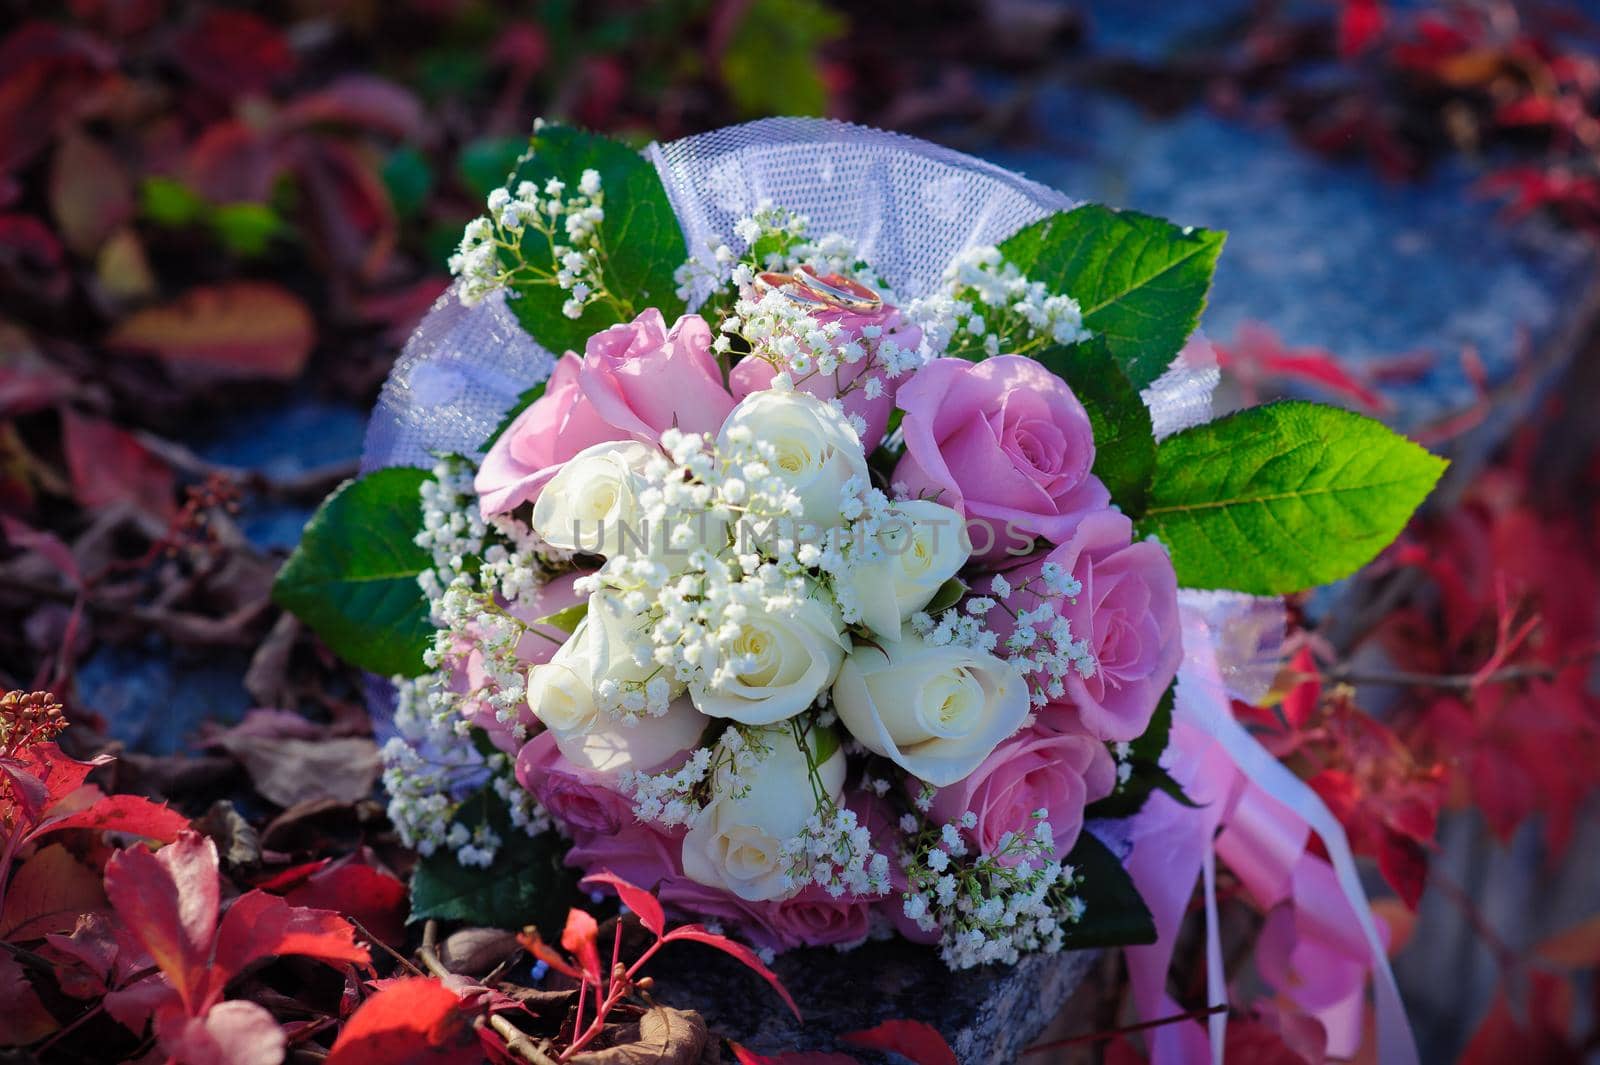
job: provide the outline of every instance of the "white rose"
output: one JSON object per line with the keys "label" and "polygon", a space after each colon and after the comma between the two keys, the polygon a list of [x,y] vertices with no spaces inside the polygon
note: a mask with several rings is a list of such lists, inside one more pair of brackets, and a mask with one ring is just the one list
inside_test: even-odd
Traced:
{"label": "white rose", "polygon": [[841,488],[851,477],[859,477],[864,485],[870,477],[861,443],[842,414],[804,392],[765,390],[749,394],[729,415],[720,432],[717,443],[719,454],[732,454],[741,450],[733,445],[729,434],[738,429],[747,429],[753,438],[773,446],[772,472],[781,479],[800,497],[802,508],[798,520],[825,531],[841,524]]}
{"label": "white rose", "polygon": [[957,646],[928,644],[915,636],[902,641],[857,647],[845,661],[833,689],[833,704],[840,718],[858,742],[922,780],[939,787],[951,785],[969,775],[999,743],[1019,729],[1030,708],[1026,681],[1010,664],[983,652]]}
{"label": "white rose", "polygon": [[[685,685],[676,679],[673,670],[660,666],[653,661],[653,648],[647,629],[648,619],[626,606],[623,593],[612,590],[602,590],[590,595],[585,619],[580,628],[584,635],[583,660],[588,663],[590,685],[596,691],[601,709],[616,709],[626,694],[644,687],[647,701],[663,707],[668,698],[682,693]],[[646,710],[647,706],[639,705],[634,710]]]}
{"label": "white rose", "polygon": [[876,537],[883,552],[882,557],[856,565],[851,571],[849,589],[865,625],[877,633],[892,640],[900,639],[902,622],[927,605],[939,588],[959,571],[969,557],[963,542],[963,519],[956,510],[931,501],[916,500],[897,503]]}
{"label": "white rose", "polygon": [[817,597],[774,612],[749,609],[739,626],[738,636],[724,647],[729,658],[716,673],[710,686],[695,685],[690,693],[701,712],[751,725],[764,725],[782,721],[806,709],[833,681],[850,644],[835,606]]}
{"label": "white rose", "polygon": [[[799,886],[787,884],[781,851],[786,841],[800,834],[815,808],[807,758],[786,724],[759,730],[760,739],[769,751],[758,763],[740,771],[742,788],[721,793],[698,814],[684,839],[682,853],[685,875],[700,883],[727,890],[748,901],[776,900],[793,893]],[[835,748],[816,771],[825,794],[837,802],[841,796],[846,772],[845,756],[832,732],[812,733],[813,758],[820,742]],[[727,783],[726,769],[718,771],[719,782]]]}
{"label": "white rose", "polygon": [[548,543],[559,548],[607,556],[616,554],[629,537],[642,538],[638,495],[643,486],[638,473],[655,452],[637,441],[612,441],[590,446],[572,457],[546,485],[534,505],[532,528]]}
{"label": "white rose", "polygon": [[556,746],[563,756],[575,765],[602,773],[619,773],[624,771],[653,772],[662,768],[676,756],[698,745],[709,720],[684,696],[672,702],[662,715],[624,718],[617,715],[600,715],[594,728],[579,735],[555,735]]}
{"label": "white rose", "polygon": [[550,661],[530,668],[528,679],[528,702],[531,710],[552,734],[562,755],[574,764],[600,772],[650,771],[697,744],[709,721],[685,697],[673,701],[662,715],[626,716],[601,711],[592,686],[588,656],[589,643],[586,619]]}
{"label": "white rose", "polygon": [[580,623],[572,635],[548,662],[530,667],[527,683],[527,699],[531,712],[558,738],[580,736],[594,728],[598,711],[590,676],[590,664],[586,656],[587,642],[587,621]]}

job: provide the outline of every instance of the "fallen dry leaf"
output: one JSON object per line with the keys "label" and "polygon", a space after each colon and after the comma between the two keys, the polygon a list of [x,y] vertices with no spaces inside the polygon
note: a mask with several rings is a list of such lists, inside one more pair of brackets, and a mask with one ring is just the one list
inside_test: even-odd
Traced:
{"label": "fallen dry leaf", "polygon": [[113,349],[153,354],[169,364],[196,367],[221,376],[290,379],[300,374],[314,344],[314,324],[310,312],[299,298],[280,286],[261,282],[239,281],[194,288],[170,303],[136,312],[117,326],[106,340]]}
{"label": "fallen dry leaf", "polygon": [[311,739],[254,735],[224,734],[213,740],[241,762],[259,794],[285,809],[306,801],[329,799],[342,803],[352,803],[370,796],[381,769],[377,744],[361,736]]}

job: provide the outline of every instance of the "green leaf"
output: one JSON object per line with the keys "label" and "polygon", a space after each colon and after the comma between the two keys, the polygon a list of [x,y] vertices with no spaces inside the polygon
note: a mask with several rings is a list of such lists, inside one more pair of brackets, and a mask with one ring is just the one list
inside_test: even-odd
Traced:
{"label": "green leaf", "polygon": [[1448,463],[1368,417],[1331,407],[1292,400],[1250,409],[1177,433],[1157,446],[1157,467],[1145,515],[1137,526],[1142,535],[1155,535],[1169,548],[1180,584],[1191,588],[1230,589],[1261,595],[1284,594],[1339,580],[1353,573],[1394,540]]}
{"label": "green leaf", "polygon": [[573,633],[586,616],[588,608],[588,601],[583,601],[572,606],[537,619],[533,624],[549,626],[561,629],[569,634]]}
{"label": "green leaf", "polygon": [[1099,205],[1087,205],[1060,213],[1022,229],[1000,245],[1001,252],[1031,280],[1042,282],[1052,294],[1068,294],[1080,302],[1085,326],[1101,337],[1136,390],[1146,387],[1167,368],[1198,322],[1226,234],[1190,227],[1181,229],[1162,219],[1129,211],[1118,212]]}
{"label": "green leaf", "polygon": [[770,115],[824,115],[829,100],[819,53],[821,46],[843,34],[847,20],[817,0],[753,0],[737,24],[722,56],[721,73],[733,101],[743,116],[752,118]]}
{"label": "green leaf", "polygon": [[504,436],[506,431],[522,412],[535,404],[544,393],[545,382],[541,381],[531,388],[523,389],[522,394],[518,396],[516,401],[500,420],[500,423],[483,443],[483,450],[487,451],[494,446],[494,442]]}
{"label": "green leaf", "polygon": [[208,221],[211,229],[229,251],[242,256],[255,256],[264,253],[272,239],[285,227],[277,213],[269,205],[250,202],[237,202],[216,206],[210,213]]}
{"label": "green leaf", "polygon": [[940,586],[923,609],[927,614],[936,615],[957,605],[969,589],[967,584],[958,577],[952,577]]}
{"label": "green leaf", "polygon": [[205,214],[208,205],[199,195],[175,179],[159,176],[145,177],[140,186],[140,208],[142,215],[158,225],[169,227],[177,227],[190,224],[198,220]]}
{"label": "green leaf", "polygon": [[1064,927],[1064,949],[1080,949],[1154,943],[1157,933],[1152,916],[1121,861],[1086,829],[1064,862],[1084,878],[1079,894],[1086,906],[1080,921]]}
{"label": "green leaf", "polygon": [[1139,812],[1152,791],[1162,790],[1182,804],[1192,807],[1196,805],[1184,794],[1181,787],[1159,764],[1168,744],[1172,720],[1175,686],[1170,685],[1161,698],[1145,732],[1130,744],[1127,759],[1132,768],[1131,776],[1119,785],[1114,793],[1089,805],[1085,812],[1087,818],[1116,818],[1127,817]]}
{"label": "green leaf", "polygon": [[383,164],[381,175],[396,213],[403,218],[410,218],[418,212],[432,191],[433,174],[429,163],[419,150],[409,145],[401,145],[389,153]]}
{"label": "green leaf", "polygon": [[1113,500],[1128,516],[1136,518],[1143,512],[1155,466],[1156,446],[1150,413],[1137,390],[1115,362],[1103,337],[1098,337],[1070,347],[1055,347],[1042,352],[1037,359],[1048,369],[1066,381],[1085,408],[1092,425],[1095,444],[1094,474],[1105,484]]}
{"label": "green leaf", "polygon": [[418,575],[432,565],[431,555],[413,542],[422,525],[420,487],[431,474],[413,467],[391,467],[343,484],[322,503],[305,528],[301,542],[276,576],[272,592],[274,601],[303,620],[343,659],[366,670],[385,675],[417,675],[424,671],[423,654],[434,636],[426,599],[417,582]]}
{"label": "green leaf", "polygon": [[492,864],[486,868],[461,865],[453,851],[445,848],[419,860],[411,878],[411,922],[433,919],[466,921],[474,925],[517,930],[528,924],[536,925],[548,937],[557,934],[569,908],[578,900],[576,873],[561,864],[566,845],[551,831],[532,838],[512,824],[504,801],[488,787],[463,802],[454,819],[472,831],[486,824],[502,840]]}
{"label": "green leaf", "polygon": [[[527,146],[527,141],[519,137],[497,137],[474,140],[465,146],[458,157],[457,168],[461,180],[474,195],[480,206],[490,192],[506,184]],[[460,234],[459,227],[454,235],[459,240]]]}
{"label": "green leaf", "polygon": [[[674,273],[688,256],[683,234],[655,168],[637,152],[620,142],[567,127],[547,125],[532,137],[532,156],[519,166],[510,183],[532,181],[541,188],[554,176],[576,190],[584,169],[594,169],[601,175],[605,217],[598,230],[607,256],[602,279],[607,289],[627,305],[621,313],[605,301],[590,303],[578,319],[568,319],[560,309],[570,294],[553,283],[522,281],[515,285],[509,304],[527,332],[552,352],[582,351],[589,336],[651,307],[658,308],[669,324],[686,309],[677,294]],[[529,228],[523,249],[530,261],[550,263],[550,246],[543,236]]]}

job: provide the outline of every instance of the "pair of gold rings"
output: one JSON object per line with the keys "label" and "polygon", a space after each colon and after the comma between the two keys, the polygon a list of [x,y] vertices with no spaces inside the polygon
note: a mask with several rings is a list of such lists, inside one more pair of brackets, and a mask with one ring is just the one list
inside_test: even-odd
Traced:
{"label": "pair of gold rings", "polygon": [[849,310],[861,313],[871,313],[880,310],[884,302],[873,289],[859,282],[836,273],[820,275],[808,265],[801,265],[793,273],[765,272],[757,275],[758,287],[779,289],[789,299],[805,305]]}

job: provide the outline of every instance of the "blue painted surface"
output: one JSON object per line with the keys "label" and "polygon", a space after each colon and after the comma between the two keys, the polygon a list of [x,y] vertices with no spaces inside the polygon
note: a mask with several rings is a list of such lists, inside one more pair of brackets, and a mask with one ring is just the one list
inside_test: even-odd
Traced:
{"label": "blue painted surface", "polygon": [[1435,356],[1434,366],[1420,378],[1390,392],[1399,406],[1391,421],[1413,427],[1469,405],[1476,395],[1459,359],[1464,346],[1474,346],[1494,382],[1511,374],[1526,336],[1536,344],[1554,334],[1588,282],[1594,260],[1584,240],[1535,224],[1508,225],[1497,216],[1497,205],[1473,193],[1476,175],[1461,165],[1446,165],[1421,182],[1395,185],[1358,163],[1333,164],[1299,148],[1281,128],[1246,129],[1198,108],[1167,122],[1147,119],[1126,103],[1079,91],[1056,89],[1045,93],[1038,118],[1049,139],[1038,147],[989,153],[990,158],[1076,196],[1230,232],[1202,327],[1216,340],[1229,341],[1242,320],[1265,322],[1292,346],[1324,346],[1353,366],[1422,350]]}
{"label": "blue painted surface", "polygon": [[[217,426],[206,427],[192,443],[198,453],[210,461],[224,465],[257,470],[273,478],[284,478],[359,458],[368,412],[353,407],[298,397],[281,407],[248,411]],[[258,547],[290,549],[298,542],[300,533],[314,507],[247,498],[237,520],[244,535]]]}
{"label": "blue painted surface", "polygon": [[190,654],[176,655],[165,641],[153,638],[138,646],[102,646],[80,665],[75,676],[80,697],[106,720],[110,734],[133,750],[160,756],[190,749],[192,740],[202,722],[236,723],[252,703],[241,682],[250,657],[239,651],[208,651],[203,657]]}

